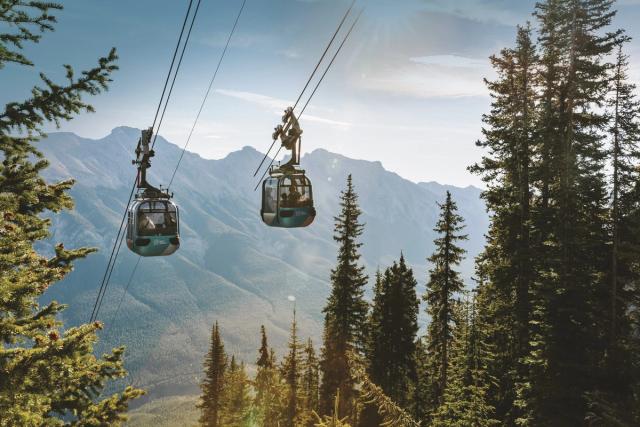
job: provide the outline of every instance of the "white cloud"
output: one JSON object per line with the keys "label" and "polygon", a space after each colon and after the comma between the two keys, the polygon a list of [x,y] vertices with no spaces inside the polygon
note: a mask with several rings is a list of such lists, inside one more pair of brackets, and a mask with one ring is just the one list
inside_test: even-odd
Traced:
{"label": "white cloud", "polygon": [[268,96],[251,92],[221,89],[217,89],[216,92],[226,96],[238,99],[270,109],[276,110],[280,113],[293,103],[289,101]]}
{"label": "white cloud", "polygon": [[[269,110],[276,114],[281,115],[286,108],[293,105],[293,102],[285,100],[251,92],[221,89],[217,89],[216,92],[226,96],[238,99],[260,106]],[[329,118],[308,113],[305,110],[304,120],[332,125],[341,128],[348,128],[353,125],[347,122],[335,120]],[[321,109],[310,107],[309,111],[320,111],[324,109]],[[331,110],[324,110],[326,112]]]}
{"label": "white cloud", "polygon": [[483,68],[487,66],[489,60],[472,58],[449,54],[447,55],[435,55],[410,58],[410,61],[418,64],[439,66],[443,67],[466,68]]}
{"label": "white cloud", "polygon": [[297,50],[293,49],[285,49],[283,50],[279,50],[277,53],[289,59],[298,59],[302,57],[302,56]]}
{"label": "white cloud", "polygon": [[528,14],[535,2],[523,2],[519,1],[509,2],[509,5],[514,7],[505,7],[505,2],[499,2],[488,0],[429,0],[424,2],[427,9],[450,14],[464,18],[480,22],[498,23],[504,25],[519,25],[523,23],[523,14],[513,9],[526,8]]}
{"label": "white cloud", "polygon": [[386,70],[375,75],[369,75],[361,77],[360,86],[366,89],[422,98],[454,98],[478,96],[487,96],[488,92],[484,82],[484,77],[491,77],[493,73],[488,60],[451,55],[435,55],[431,56],[415,57],[409,59],[408,63],[401,67]]}

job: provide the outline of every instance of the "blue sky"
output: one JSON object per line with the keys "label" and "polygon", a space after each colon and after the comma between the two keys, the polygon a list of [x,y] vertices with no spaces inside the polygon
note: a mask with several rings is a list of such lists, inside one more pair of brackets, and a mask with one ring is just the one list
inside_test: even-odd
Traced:
{"label": "blue sky", "polygon": [[[515,26],[532,19],[534,0],[358,0],[358,7],[367,6],[361,21],[303,117],[303,151],[323,148],[355,158],[382,161],[386,168],[414,181],[431,181],[459,185],[479,184],[478,178],[469,174],[465,169],[482,155],[473,144],[480,135],[481,115],[488,110],[490,101],[482,79],[492,75],[487,57],[514,42]],[[346,0],[249,0],[189,148],[207,158],[219,158],[247,144],[264,152],[284,107],[293,103],[350,1]],[[1,102],[24,98],[37,80],[37,70],[56,78],[62,77],[61,63],[71,64],[79,71],[90,66],[113,45],[119,50],[119,67],[110,91],[92,100],[97,112],[63,124],[60,129],[95,139],[106,135],[113,127],[125,125],[143,128],[151,123],[188,0],[140,0],[136,1],[64,0],[65,10],[59,13],[57,32],[46,35],[42,42],[26,50],[37,66],[31,71],[9,65],[2,72]],[[202,0],[202,5],[161,134],[177,145],[183,145],[242,0]],[[640,0],[619,0],[615,26],[626,28],[630,35],[640,40]],[[631,42],[632,77],[640,83],[640,41]]]}

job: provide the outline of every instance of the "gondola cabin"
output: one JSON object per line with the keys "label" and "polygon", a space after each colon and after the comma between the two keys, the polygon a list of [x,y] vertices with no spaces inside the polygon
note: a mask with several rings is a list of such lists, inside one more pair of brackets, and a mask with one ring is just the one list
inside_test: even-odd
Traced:
{"label": "gondola cabin", "polygon": [[306,227],[312,223],[316,215],[315,209],[313,204],[312,187],[310,180],[305,175],[303,171],[293,173],[273,173],[263,183],[261,216],[264,223],[270,226],[288,228]]}
{"label": "gondola cabin", "polygon": [[129,209],[126,239],[128,248],[141,256],[149,257],[170,255],[177,251],[180,245],[179,234],[179,214],[177,206],[168,199],[155,199],[142,198],[134,200]]}

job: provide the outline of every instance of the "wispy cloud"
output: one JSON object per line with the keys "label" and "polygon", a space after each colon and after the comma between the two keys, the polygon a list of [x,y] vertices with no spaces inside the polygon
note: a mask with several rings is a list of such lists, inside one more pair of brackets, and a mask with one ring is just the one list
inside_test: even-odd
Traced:
{"label": "wispy cloud", "polygon": [[404,66],[384,71],[374,75],[363,75],[360,81],[360,86],[365,89],[421,98],[455,98],[479,96],[484,96],[488,94],[483,78],[491,77],[493,73],[488,60],[452,55],[435,55],[410,58]]}
{"label": "wispy cloud", "polygon": [[[222,95],[242,100],[267,109],[275,114],[281,115],[286,108],[293,105],[293,102],[261,94],[251,92],[222,89],[217,89],[216,92]],[[352,126],[352,123],[332,119],[327,117],[316,115],[312,113],[305,113],[304,120],[326,124],[342,128],[348,128]],[[321,111],[321,109],[310,107],[310,111]],[[326,112],[331,110],[325,110]]]}
{"label": "wispy cloud", "polygon": [[285,50],[281,50],[277,51],[278,54],[285,57],[289,59],[298,59],[302,57],[302,55],[297,50],[293,49],[283,49]]}
{"label": "wispy cloud", "polygon": [[464,18],[480,22],[496,23],[504,25],[514,26],[524,23],[523,18],[530,14],[535,1],[511,1],[507,2],[500,0],[458,0],[454,1],[448,0],[424,0],[426,9],[450,14]]}
{"label": "wispy cloud", "polygon": [[445,55],[434,55],[410,58],[411,62],[419,64],[451,68],[464,68],[471,69],[486,68],[488,63],[486,59],[471,58],[450,54]]}
{"label": "wispy cloud", "polygon": [[269,96],[251,92],[222,89],[217,89],[216,92],[226,96],[238,99],[260,106],[273,110],[280,113],[289,106],[293,102]]}

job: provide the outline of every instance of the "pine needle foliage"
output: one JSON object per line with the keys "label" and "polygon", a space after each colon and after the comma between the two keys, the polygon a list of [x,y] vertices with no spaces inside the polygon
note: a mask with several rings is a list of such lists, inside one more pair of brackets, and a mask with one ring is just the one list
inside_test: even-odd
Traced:
{"label": "pine needle foliage", "polygon": [[332,289],[326,305],[323,311],[325,315],[321,368],[322,380],[320,394],[321,413],[330,413],[335,393],[339,388],[341,401],[339,407],[343,414],[352,415],[355,409],[352,405],[355,394],[347,360],[347,353],[354,350],[360,352],[364,350],[366,320],[368,305],[364,299],[364,287],[368,281],[363,266],[359,265],[360,256],[359,249],[362,245],[357,238],[362,235],[364,225],[358,221],[361,213],[351,174],[347,180],[347,188],[341,194],[340,213],[335,219],[335,230],[334,239],[339,245],[336,267],[331,272]]}
{"label": "pine needle foliage", "polygon": [[[106,90],[112,74],[117,68],[115,50],[111,50],[107,56],[99,59],[97,66],[76,76],[71,66],[65,64],[66,82],[59,84],[40,73],[43,86],[34,87],[28,100],[7,103],[0,116],[0,280],[0,426],[60,425],[118,425],[126,420],[125,412],[131,400],[141,395],[144,391],[128,387],[119,393],[104,397],[102,392],[108,381],[126,376],[123,361],[124,347],[118,348],[99,359],[93,355],[96,333],[103,326],[98,322],[65,329],[58,316],[66,307],[54,301],[42,307],[38,301],[48,288],[61,280],[72,271],[74,262],[95,251],[89,248],[67,249],[59,242],[51,252],[36,250],[49,235],[50,220],[44,217],[73,208],[73,200],[67,193],[74,183],[72,179],[50,184],[40,174],[50,165],[36,147],[37,141],[45,135],[43,128],[48,123],[59,124],[82,112],[93,112],[92,106],[82,99],[87,95],[96,95]],[[62,9],[61,4],[37,1],[0,0],[0,21],[4,24],[0,33],[0,70],[8,63],[30,67],[35,66],[22,52],[26,43],[37,43],[46,32],[54,31],[55,14]]]}
{"label": "pine needle foliage", "polygon": [[456,319],[454,313],[456,295],[465,288],[459,273],[456,269],[460,263],[465,252],[459,245],[460,242],[466,240],[467,236],[461,233],[464,227],[463,219],[457,212],[457,206],[449,192],[447,192],[445,202],[440,205],[440,215],[434,230],[438,236],[435,240],[435,251],[428,260],[432,265],[424,298],[427,304],[427,313],[431,319],[427,332],[427,363],[430,376],[429,395],[429,404],[431,412],[444,402],[444,395],[448,382],[451,348],[453,341],[453,329]]}
{"label": "pine needle foliage", "polygon": [[205,375],[201,385],[202,393],[197,407],[201,410],[200,425],[207,427],[222,427],[221,417],[224,403],[224,393],[226,386],[226,382],[230,378],[226,376],[227,366],[227,356],[224,349],[224,344],[221,337],[218,322],[215,322],[212,328],[210,343],[210,347],[204,362],[204,371]]}
{"label": "pine needle foliage", "polygon": [[380,387],[371,381],[368,375],[362,358],[354,352],[349,352],[348,359],[351,374],[359,388],[359,399],[363,402],[376,408],[382,419],[380,426],[389,427],[419,427],[420,423],[414,420],[409,413],[388,397]]}

